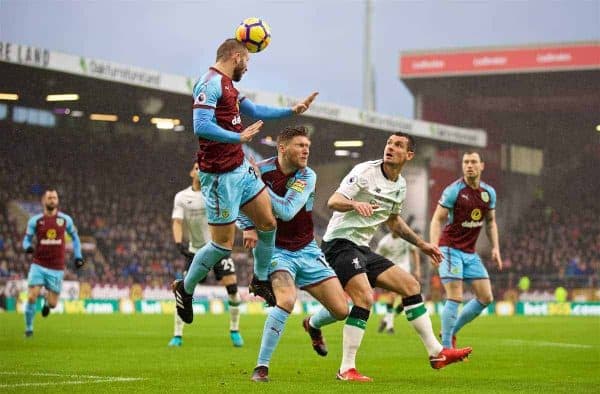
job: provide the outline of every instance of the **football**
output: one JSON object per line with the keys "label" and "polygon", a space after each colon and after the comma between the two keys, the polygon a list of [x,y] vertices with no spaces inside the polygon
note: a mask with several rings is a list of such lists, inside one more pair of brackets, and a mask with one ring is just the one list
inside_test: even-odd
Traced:
{"label": "football", "polygon": [[249,52],[255,53],[264,50],[269,45],[271,38],[271,33],[269,25],[264,20],[255,17],[251,17],[243,20],[238,26],[235,31],[235,38],[239,41],[245,44]]}

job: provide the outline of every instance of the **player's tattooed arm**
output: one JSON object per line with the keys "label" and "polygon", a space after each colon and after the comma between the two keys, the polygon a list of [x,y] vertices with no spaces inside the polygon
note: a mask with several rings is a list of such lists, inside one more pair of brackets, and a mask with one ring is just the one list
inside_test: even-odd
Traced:
{"label": "player's tattooed arm", "polygon": [[417,235],[399,215],[392,215],[388,218],[387,223],[388,227],[402,238],[418,247],[421,251],[430,257],[434,265],[438,266],[442,259],[442,256],[438,246],[426,242]]}
{"label": "player's tattooed arm", "polygon": [[419,248],[421,248],[425,243],[406,223],[399,215],[391,215],[387,222],[389,229],[402,238]]}

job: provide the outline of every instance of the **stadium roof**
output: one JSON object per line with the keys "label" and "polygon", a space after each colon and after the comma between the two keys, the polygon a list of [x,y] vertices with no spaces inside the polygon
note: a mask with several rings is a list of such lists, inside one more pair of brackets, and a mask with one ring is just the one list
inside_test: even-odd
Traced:
{"label": "stadium roof", "polygon": [[512,140],[541,145],[548,142],[548,130],[580,131],[590,130],[598,124],[597,116],[600,105],[600,42],[571,43],[492,48],[475,48],[402,52],[399,59],[399,77],[416,98],[415,111],[418,118],[469,127],[473,126],[486,128],[490,140],[495,143]]}
{"label": "stadium roof", "polygon": [[[54,93],[77,93],[81,99],[70,109],[77,107],[85,108],[86,117],[89,111],[116,113],[120,117],[139,113],[143,116],[175,118],[182,110],[191,108],[191,90],[194,82],[192,78],[149,70],[122,64],[52,51],[45,49],[5,42],[0,42],[0,73],[3,77],[2,93],[14,93],[19,95],[19,104],[40,107],[46,105],[46,95]],[[437,123],[367,112],[354,108],[318,102],[313,104],[306,117],[355,125],[366,129],[384,131],[403,131],[420,138],[479,147],[487,145],[487,134],[483,129],[456,127]],[[242,90],[243,93],[258,103],[270,105],[288,105],[297,102],[298,98],[275,93]],[[191,120],[188,116],[180,122],[187,128],[191,128]],[[124,102],[130,103],[129,107],[115,104]],[[140,89],[130,89],[133,85]]]}
{"label": "stadium roof", "polygon": [[443,76],[472,75],[500,74],[505,73],[526,73],[581,70],[600,70],[600,42],[579,42],[575,43],[536,45],[511,47],[449,49],[451,50],[402,51],[399,63],[399,75],[401,79],[438,77]]}

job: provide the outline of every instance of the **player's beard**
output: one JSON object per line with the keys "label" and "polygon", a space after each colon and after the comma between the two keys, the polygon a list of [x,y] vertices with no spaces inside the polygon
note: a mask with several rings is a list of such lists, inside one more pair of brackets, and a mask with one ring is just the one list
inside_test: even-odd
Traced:
{"label": "player's beard", "polygon": [[56,205],[52,205],[46,204],[46,206],[45,206],[47,211],[50,212],[54,212],[54,209],[55,211],[57,207]]}
{"label": "player's beard", "polygon": [[245,64],[241,63],[234,68],[232,78],[233,81],[238,82],[240,81],[243,75],[246,68]]}

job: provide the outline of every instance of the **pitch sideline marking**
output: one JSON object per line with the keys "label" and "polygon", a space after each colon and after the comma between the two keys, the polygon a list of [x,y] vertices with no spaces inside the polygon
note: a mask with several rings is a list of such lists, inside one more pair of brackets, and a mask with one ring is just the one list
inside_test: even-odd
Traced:
{"label": "pitch sideline marking", "polygon": [[566,343],[556,342],[542,341],[526,340],[508,339],[500,341],[507,344],[512,345],[521,345],[528,344],[538,346],[552,347],[575,348],[581,348],[588,349],[597,347],[593,345],[581,344]]}
{"label": "pitch sideline marking", "polygon": [[52,373],[30,373],[22,372],[0,371],[0,375],[17,375],[36,376],[59,377],[87,379],[89,380],[80,380],[57,382],[38,382],[24,383],[4,384],[0,384],[0,388],[19,387],[43,386],[56,385],[65,385],[88,384],[102,383],[119,382],[125,382],[145,380],[145,378],[125,377],[98,376],[94,375],[76,375]]}

